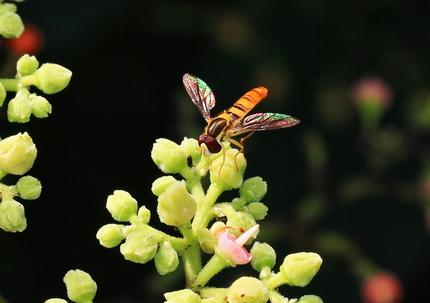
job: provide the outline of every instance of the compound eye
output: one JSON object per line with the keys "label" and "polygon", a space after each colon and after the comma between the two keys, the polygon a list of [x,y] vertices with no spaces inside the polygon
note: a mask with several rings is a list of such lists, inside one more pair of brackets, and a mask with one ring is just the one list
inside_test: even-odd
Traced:
{"label": "compound eye", "polygon": [[205,144],[209,152],[213,154],[217,153],[221,151],[222,147],[221,143],[213,137],[203,134],[201,135],[200,135],[198,139],[199,145],[204,144]]}

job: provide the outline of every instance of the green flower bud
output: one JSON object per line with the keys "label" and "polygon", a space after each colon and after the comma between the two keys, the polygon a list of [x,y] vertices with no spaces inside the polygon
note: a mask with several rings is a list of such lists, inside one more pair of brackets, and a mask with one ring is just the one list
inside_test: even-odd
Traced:
{"label": "green flower bud", "polygon": [[180,146],[172,141],[163,138],[161,139],[157,139],[153,146],[151,153],[151,157],[156,165],[160,168],[159,169],[165,173],[180,173],[183,169],[187,167],[187,156],[184,152]]}
{"label": "green flower bud", "polygon": [[158,204],[157,211],[161,221],[167,225],[174,226],[178,226],[184,224],[188,222],[194,217],[196,210],[197,205],[195,200],[193,196],[188,192],[186,188],[185,181],[177,181],[165,190],[158,198]]}
{"label": "green flower bud", "polygon": [[147,224],[149,223],[151,215],[150,211],[144,206],[141,206],[138,211],[138,217],[142,223]]}
{"label": "green flower bud", "polygon": [[260,202],[252,202],[254,203],[249,203],[246,207],[247,210],[255,220],[260,220],[264,219],[267,214],[268,210],[268,207],[264,204]]}
{"label": "green flower bud", "polygon": [[32,94],[29,96],[32,103],[32,112],[35,117],[40,118],[46,118],[52,111],[52,107],[51,105],[46,98]]}
{"label": "green flower bud", "polygon": [[31,100],[29,98],[27,90],[19,90],[14,98],[9,102],[7,111],[8,119],[11,122],[25,123],[29,121],[33,108]]}
{"label": "green flower bud", "polygon": [[8,11],[0,15],[0,35],[1,35],[6,38],[17,38],[21,35],[24,30],[24,26],[22,21],[19,15],[13,12]]}
{"label": "green flower bud", "polygon": [[67,294],[70,300],[74,302],[81,303],[85,303],[92,302],[95,296],[97,290],[97,286],[96,282],[92,279],[90,275],[82,270],[77,269],[75,270],[69,270],[64,277],[63,281],[66,285],[67,290]]}
{"label": "green flower bud", "polygon": [[120,247],[120,251],[123,255],[125,259],[133,262],[143,264],[153,259],[157,253],[158,247],[158,243],[156,239],[150,234],[144,231],[140,230],[136,230],[128,234],[125,242]]}
{"label": "green flower bud", "polygon": [[177,252],[174,250],[171,243],[167,241],[164,241],[161,245],[158,252],[155,256],[154,260],[157,271],[160,275],[164,275],[168,273],[172,272],[177,268],[179,264],[179,260]]}
{"label": "green flower bud", "polygon": [[34,85],[43,92],[47,94],[53,94],[58,92],[64,89],[69,84],[72,74],[72,72],[66,68],[62,67],[61,65],[49,63],[44,63],[34,74]]}
{"label": "green flower bud", "polygon": [[6,91],[2,83],[0,83],[0,107],[2,106],[6,97]]}
{"label": "green flower bud", "polygon": [[69,303],[66,300],[58,298],[51,298],[53,299],[49,299],[44,302],[45,303]]}
{"label": "green flower bud", "polygon": [[[0,14],[4,14],[6,12],[16,12],[17,10],[16,5],[11,3],[2,3],[0,6]],[[20,0],[22,1],[14,1],[16,2],[20,2],[25,0]]]}
{"label": "green flower bud", "polygon": [[138,206],[136,200],[127,192],[123,190],[115,190],[113,195],[109,195],[107,200],[106,207],[116,221],[123,222],[129,221],[132,216],[136,215]]}
{"label": "green flower bud", "polygon": [[36,199],[40,196],[42,188],[40,181],[38,179],[31,176],[25,176],[20,178],[16,184],[19,193],[21,198],[28,200],[32,200]]}
{"label": "green flower bud", "polygon": [[250,252],[253,257],[251,261],[251,265],[256,271],[260,272],[265,267],[273,268],[276,262],[276,253],[275,251],[269,244],[265,243],[255,242],[252,247],[250,251]]}
{"label": "green flower bud", "polygon": [[154,195],[159,196],[171,185],[175,182],[178,181],[172,176],[164,176],[155,180],[152,185],[151,190],[152,191]]}
{"label": "green flower bud", "polygon": [[108,224],[103,226],[97,231],[96,237],[99,241],[101,245],[107,248],[111,248],[116,246],[119,245],[124,238],[123,234],[122,234],[124,227],[123,225],[115,224]]}
{"label": "green flower bud", "polygon": [[36,157],[37,153],[37,149],[30,136],[25,132],[24,134],[18,133],[17,135],[11,136],[1,141],[0,142],[0,169],[10,174],[18,175],[22,175],[26,173],[32,166]]}
{"label": "green flower bud", "polygon": [[186,156],[191,156],[193,162],[198,162],[201,158],[202,154],[200,150],[199,149],[198,141],[194,139],[190,138],[184,138],[180,145]]}
{"label": "green flower bud", "polygon": [[246,160],[243,154],[238,152],[238,150],[234,149],[228,149],[225,153],[225,157],[222,155],[216,158],[212,163],[212,167],[210,177],[211,182],[216,184],[224,188],[224,190],[229,190],[235,188],[239,188],[243,181],[243,177],[244,171],[246,167]]}
{"label": "green flower bud", "polygon": [[24,76],[30,75],[34,73],[37,69],[39,67],[39,63],[35,56],[31,56],[27,54],[24,54],[17,62],[17,70],[19,74],[19,75]]}
{"label": "green flower bud", "polygon": [[261,177],[255,177],[245,180],[239,190],[240,196],[246,199],[247,202],[256,202],[261,201],[262,197],[263,198],[267,191],[267,182],[263,181]]}
{"label": "green flower bud", "polygon": [[302,296],[297,303],[323,303],[323,300],[319,297],[315,295],[304,295],[306,296]]}
{"label": "green flower bud", "polygon": [[[228,219],[226,225],[240,230],[245,231],[249,229],[253,226],[257,224],[255,220],[250,214],[242,212],[236,212],[228,216]],[[235,230],[231,230],[231,233],[238,237],[242,234],[242,232]],[[257,234],[255,236],[250,238],[250,240],[246,243],[251,243],[255,238]]]}
{"label": "green flower bud", "polygon": [[182,290],[165,293],[164,296],[167,301],[163,302],[166,303],[185,303],[183,302],[190,303],[198,303],[202,302],[200,296],[193,292],[192,290],[188,289],[184,289]]}
{"label": "green flower bud", "polygon": [[266,303],[269,299],[269,291],[265,285],[259,280],[253,277],[241,277],[232,284],[227,291],[227,303]]}
{"label": "green flower bud", "polygon": [[207,228],[203,228],[196,231],[196,235],[200,244],[201,249],[206,253],[210,253],[210,254],[214,253],[215,246],[217,242],[217,238],[213,237],[211,231],[210,232]]}
{"label": "green flower bud", "polygon": [[302,253],[297,253],[291,254],[285,257],[284,261],[280,268],[280,272],[283,276],[285,282],[283,283],[293,286],[299,286],[303,287],[307,285],[312,279],[318,271],[322,263],[322,259],[318,254],[314,253],[300,252]]}
{"label": "green flower bud", "polygon": [[25,211],[23,205],[18,202],[14,200],[5,200],[0,203],[0,228],[6,231],[11,232],[21,232],[26,229],[27,223],[25,215]]}

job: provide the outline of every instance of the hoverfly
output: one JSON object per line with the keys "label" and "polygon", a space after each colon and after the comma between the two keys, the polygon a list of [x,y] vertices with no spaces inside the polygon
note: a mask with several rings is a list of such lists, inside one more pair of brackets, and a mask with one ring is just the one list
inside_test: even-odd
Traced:
{"label": "hoverfly", "polygon": [[[258,113],[246,116],[261,100],[267,96],[268,90],[264,87],[258,87],[251,90],[244,95],[228,109],[213,117],[210,114],[210,110],[214,107],[216,102],[214,94],[208,85],[200,79],[190,74],[183,75],[183,81],[186,91],[205,119],[207,123],[203,133],[199,136],[198,141],[203,154],[208,157],[212,154],[218,153],[223,149],[221,141],[228,141],[240,148],[238,154],[244,150],[244,140],[250,137],[254,132],[268,130],[290,127],[298,124],[300,120],[284,114],[276,113]],[[249,133],[238,141],[231,138],[245,133]]]}

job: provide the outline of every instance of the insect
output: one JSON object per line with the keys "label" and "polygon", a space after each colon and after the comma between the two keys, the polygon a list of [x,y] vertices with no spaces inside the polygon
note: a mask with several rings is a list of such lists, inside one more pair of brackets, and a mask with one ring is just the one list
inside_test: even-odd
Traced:
{"label": "insect", "polygon": [[[214,94],[208,85],[202,80],[190,74],[183,75],[183,81],[186,91],[205,119],[207,123],[203,133],[199,136],[198,141],[203,154],[208,157],[212,154],[218,153],[223,149],[221,141],[228,141],[240,148],[238,154],[244,150],[243,142],[255,132],[290,127],[297,124],[301,121],[286,114],[274,113],[259,113],[247,115],[261,100],[267,96],[268,90],[264,87],[258,87],[251,90],[244,95],[228,109],[213,117],[210,114],[210,110],[214,107],[216,102]],[[238,141],[231,138],[245,133],[249,133]]]}

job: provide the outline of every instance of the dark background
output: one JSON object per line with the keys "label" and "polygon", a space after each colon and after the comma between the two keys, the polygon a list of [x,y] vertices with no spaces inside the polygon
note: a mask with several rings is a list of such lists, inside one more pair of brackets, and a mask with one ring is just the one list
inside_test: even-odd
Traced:
{"label": "dark background", "polygon": [[[403,302],[421,301],[430,295],[430,244],[426,220],[426,202],[419,191],[429,158],[428,125],[415,123],[412,102],[429,103],[430,45],[430,3],[425,1],[387,0],[341,1],[337,0],[265,1],[86,1],[30,0],[18,4],[18,11],[23,20],[37,25],[45,35],[45,46],[37,57],[41,63],[50,62],[61,64],[74,72],[67,90],[47,97],[53,106],[53,114],[47,119],[33,119],[27,124],[10,124],[5,119],[6,106],[1,113],[1,137],[27,130],[37,145],[39,154],[30,174],[42,180],[43,194],[37,201],[24,201],[28,226],[24,233],[0,233],[0,293],[11,303],[40,302],[53,297],[67,298],[62,276],[70,269],[78,268],[90,273],[98,285],[96,302],[163,302],[162,293],[183,287],[178,273],[159,278],[152,263],[141,265],[125,261],[116,247],[109,250],[99,245],[94,235],[102,225],[113,222],[105,207],[106,197],[116,189],[124,189],[153,211],[152,223],[157,225],[156,200],[150,190],[152,181],[162,175],[150,159],[151,147],[156,138],[165,137],[180,142],[184,136],[196,137],[206,124],[183,89],[181,78],[185,72],[193,73],[210,85],[219,100],[213,114],[226,108],[252,87],[263,85],[269,89],[269,96],[256,110],[286,113],[299,118],[302,122],[294,128],[256,134],[246,142],[248,165],[245,177],[260,176],[267,181],[269,191],[263,201],[270,207],[258,240],[268,242],[277,249],[279,264],[286,254],[299,251],[315,251],[322,255],[324,262],[313,282],[305,288],[282,287],[281,292],[290,298],[312,293],[321,296],[325,302],[360,302],[360,276],[345,255],[332,255],[316,244],[318,236],[330,232],[342,235],[354,244],[358,253],[381,269],[394,272],[403,284],[405,294]],[[399,136],[392,146],[362,136],[359,117],[347,93],[352,84],[366,75],[380,76],[393,90],[393,103],[377,130],[370,134],[373,139],[385,132]],[[213,284],[225,287],[240,274],[257,275],[248,268],[226,269]],[[372,159],[378,155],[389,162],[379,169],[372,169]],[[322,164],[316,168],[308,155],[313,152],[322,157]],[[315,218],[305,220],[306,214],[315,211]]]}

